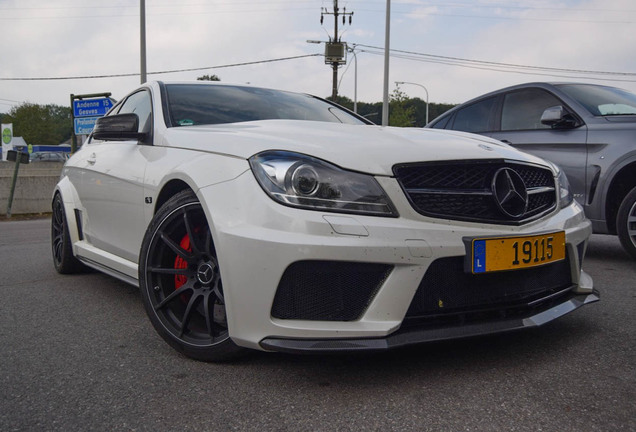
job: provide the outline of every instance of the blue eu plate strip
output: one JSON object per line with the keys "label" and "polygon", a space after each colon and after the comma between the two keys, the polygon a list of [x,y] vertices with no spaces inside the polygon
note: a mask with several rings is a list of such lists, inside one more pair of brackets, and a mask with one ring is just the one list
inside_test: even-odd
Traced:
{"label": "blue eu plate strip", "polygon": [[484,273],[486,270],[486,245],[485,240],[475,240],[473,243],[473,273]]}

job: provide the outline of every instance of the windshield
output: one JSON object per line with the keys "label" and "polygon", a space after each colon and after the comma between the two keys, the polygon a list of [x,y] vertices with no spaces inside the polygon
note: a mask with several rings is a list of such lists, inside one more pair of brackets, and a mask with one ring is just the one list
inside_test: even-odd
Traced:
{"label": "windshield", "polygon": [[564,84],[556,86],[561,90],[581,104],[592,114],[596,116],[627,115],[636,115],[636,95],[621,89],[601,86],[580,84]]}
{"label": "windshield", "polygon": [[167,123],[171,126],[211,125],[271,119],[305,120],[354,124],[367,124],[354,115],[324,100],[307,95],[261,88],[223,85],[189,84],[166,84],[168,116]]}

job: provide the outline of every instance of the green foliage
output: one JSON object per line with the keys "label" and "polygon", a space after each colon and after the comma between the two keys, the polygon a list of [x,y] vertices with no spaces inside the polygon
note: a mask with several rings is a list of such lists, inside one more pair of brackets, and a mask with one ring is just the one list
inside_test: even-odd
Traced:
{"label": "green foliage", "polygon": [[400,90],[397,86],[390,96],[389,109],[389,126],[406,127],[413,127],[415,124],[415,108],[409,104],[409,100],[405,93]]}
{"label": "green foliage", "polygon": [[[426,102],[418,98],[408,98],[404,92],[395,93],[395,90],[391,96],[389,123],[392,126],[424,127],[426,123]],[[381,124],[382,114],[382,102],[368,103],[359,101],[357,104],[357,113],[371,121],[377,124]],[[429,122],[450,109],[456,105],[451,104],[429,103]],[[345,96],[337,95],[336,103],[348,109],[353,111],[354,107],[354,101]],[[333,99],[331,97],[327,97],[328,101]]]}
{"label": "green foliage", "polygon": [[197,80],[204,81],[221,81],[221,79],[216,75],[207,75],[207,74],[200,77],[197,77]]}
{"label": "green foliage", "polygon": [[[415,110],[414,114],[415,120],[414,126],[418,127],[422,127],[426,125],[426,101],[416,97],[417,98],[409,99],[408,105],[413,106]],[[429,103],[429,122],[430,122],[445,112],[449,110],[455,106],[454,104],[434,103]]]}
{"label": "green foliage", "polygon": [[26,102],[16,107],[13,107],[8,114],[2,116],[2,123],[13,123],[13,130],[14,136],[21,136],[28,144],[49,145],[57,145],[68,140],[71,136],[73,131],[73,127],[71,123],[71,108],[57,105],[39,105]]}

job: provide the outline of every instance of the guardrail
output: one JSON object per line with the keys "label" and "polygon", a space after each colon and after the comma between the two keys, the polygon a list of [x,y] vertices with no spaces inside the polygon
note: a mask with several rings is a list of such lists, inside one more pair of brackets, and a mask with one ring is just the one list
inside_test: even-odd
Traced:
{"label": "guardrail", "polygon": [[[44,213],[51,212],[51,202],[53,190],[59,179],[63,165],[63,162],[41,162],[25,165],[21,165],[19,171],[13,201],[11,213],[16,214]],[[7,208],[7,204],[10,192],[12,179],[15,166],[14,162],[4,162],[0,161],[0,213],[4,214]]]}

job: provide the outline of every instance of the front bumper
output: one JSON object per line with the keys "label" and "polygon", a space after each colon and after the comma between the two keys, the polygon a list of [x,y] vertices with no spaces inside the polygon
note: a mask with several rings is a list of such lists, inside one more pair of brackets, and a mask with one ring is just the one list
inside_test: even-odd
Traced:
{"label": "front bumper", "polygon": [[591,294],[583,295],[577,295],[567,289],[566,299],[561,299],[559,303],[546,309],[529,313],[525,316],[486,322],[449,326],[421,328],[417,326],[406,326],[384,338],[321,339],[296,339],[266,338],[261,341],[260,346],[266,350],[300,354],[305,353],[334,353],[364,351],[382,351],[420,343],[448,340],[521,330],[540,326],[569,313],[584,305],[601,300],[598,291],[594,290]]}
{"label": "front bumper", "polygon": [[[197,194],[208,215],[221,270],[230,336],[236,344],[253,349],[297,352],[374,349],[386,349],[413,343],[508,331],[539,325],[563,315],[585,304],[598,300],[590,278],[581,269],[581,262],[591,231],[591,225],[584,217],[581,207],[577,203],[524,226],[505,226],[434,219],[420,215],[413,210],[396,181],[390,178],[377,178],[401,215],[397,218],[373,217],[301,210],[280,205],[265,195],[249,170],[234,180],[200,189]],[[571,283],[561,296],[526,310],[524,315],[463,323],[444,323],[431,326],[411,326],[406,318],[413,299],[431,264],[440,259],[465,256],[466,248],[463,239],[467,237],[512,236],[526,235],[557,230],[565,231]],[[298,262],[334,262],[389,266],[390,271],[359,316],[349,320],[285,319],[272,312],[279,285],[286,271]],[[236,203],[220,206],[215,203]]]}

